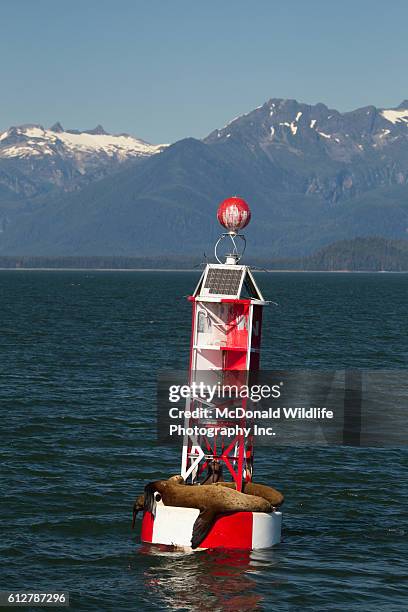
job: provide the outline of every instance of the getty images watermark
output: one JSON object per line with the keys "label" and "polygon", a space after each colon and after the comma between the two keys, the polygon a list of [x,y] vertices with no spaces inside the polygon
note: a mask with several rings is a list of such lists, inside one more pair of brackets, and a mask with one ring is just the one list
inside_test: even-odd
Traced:
{"label": "getty images watermark", "polygon": [[408,376],[405,370],[382,371],[358,370],[337,370],[329,371],[307,370],[287,371],[229,372],[225,382],[225,375],[217,372],[198,372],[195,381],[186,384],[187,374],[182,372],[161,372],[158,384],[157,427],[158,440],[162,444],[179,444],[185,435],[213,437],[219,435],[229,438],[240,435],[257,437],[257,443],[276,445],[339,445],[400,447],[407,445],[408,401]]}
{"label": "getty images watermark", "polygon": [[[229,421],[230,425],[221,424],[208,427],[207,423],[202,426],[195,424],[189,426],[178,424],[170,424],[169,429],[170,436],[203,435],[210,437],[221,435],[229,437],[240,434],[246,437],[253,435],[277,435],[272,426],[261,427],[257,422],[248,426],[232,423],[237,420],[242,421],[292,419],[332,419],[334,415],[333,411],[323,407],[284,407],[253,408],[248,406],[256,405],[263,400],[276,400],[280,398],[282,393],[283,382],[272,385],[265,384],[241,385],[223,384],[219,382],[213,385],[195,381],[188,385],[170,385],[168,398],[170,403],[179,403],[181,399],[189,400],[187,408],[171,407],[168,412],[170,419],[176,420],[183,419],[205,421]],[[225,405],[227,400],[245,400],[232,406]],[[221,406],[216,404],[221,398],[223,401]]]}

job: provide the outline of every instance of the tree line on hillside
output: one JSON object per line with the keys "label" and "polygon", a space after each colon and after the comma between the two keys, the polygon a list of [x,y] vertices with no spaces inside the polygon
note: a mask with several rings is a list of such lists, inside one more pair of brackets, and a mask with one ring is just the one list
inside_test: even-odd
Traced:
{"label": "tree line on hillside", "polygon": [[[395,240],[378,237],[365,237],[336,242],[321,249],[312,255],[299,258],[252,259],[247,262],[257,267],[272,270],[337,271],[391,271],[395,272],[408,271],[408,240]],[[155,257],[105,256],[68,256],[64,257],[40,256],[0,256],[0,268],[13,269],[103,269],[107,270],[132,269],[191,269],[200,267],[200,262],[195,258],[186,256],[182,257],[173,257],[159,256]]]}
{"label": "tree line on hillside", "polygon": [[358,271],[408,271],[408,240],[395,240],[378,237],[365,237],[348,240],[342,240],[321,249],[310,256],[298,260],[299,269],[306,270],[316,270],[337,271],[341,270]]}

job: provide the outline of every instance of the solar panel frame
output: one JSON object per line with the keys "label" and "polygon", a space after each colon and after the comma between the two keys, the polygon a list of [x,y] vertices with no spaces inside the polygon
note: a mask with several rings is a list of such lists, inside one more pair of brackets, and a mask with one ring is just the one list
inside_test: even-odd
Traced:
{"label": "solar panel frame", "polygon": [[219,296],[226,297],[239,297],[245,273],[245,268],[240,266],[238,267],[232,267],[224,265],[218,265],[209,265],[202,283],[200,294],[203,295],[215,297]]}

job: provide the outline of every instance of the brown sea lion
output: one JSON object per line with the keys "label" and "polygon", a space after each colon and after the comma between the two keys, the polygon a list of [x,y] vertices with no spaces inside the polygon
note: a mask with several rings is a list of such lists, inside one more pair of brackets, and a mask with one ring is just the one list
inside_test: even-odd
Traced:
{"label": "brown sea lion", "polygon": [[[143,511],[145,502],[145,498],[144,494],[140,494],[136,499],[133,505],[132,528],[134,530],[136,518],[138,513]],[[184,478],[180,475],[174,475],[167,480],[170,482],[178,483],[180,484],[184,483]]]}
{"label": "brown sea lion", "polygon": [[[278,508],[284,503],[284,495],[280,492],[272,487],[266,485],[249,482],[243,484],[243,493],[256,496],[261,497],[269,501],[273,508]],[[136,500],[133,507],[133,515],[132,528],[134,528],[136,516],[139,511],[143,511],[144,507],[144,496],[142,493]],[[222,481],[222,475],[220,480],[218,480],[218,484],[227,488],[236,489],[236,484],[233,482],[228,482]],[[176,475],[167,479],[171,482],[176,482],[180,484],[184,484],[184,480],[181,475]],[[203,484],[209,484],[208,482],[204,481]]]}
{"label": "brown sea lion", "polygon": [[155,515],[157,501],[163,500],[164,505],[199,509],[200,513],[195,522],[193,528],[191,545],[193,549],[197,548],[209,532],[218,514],[243,511],[252,512],[271,512],[273,508],[270,502],[261,497],[245,494],[224,486],[219,483],[207,485],[191,486],[185,486],[174,482],[164,481],[158,481],[148,484],[145,488],[145,509]]}
{"label": "brown sea lion", "polygon": [[[284,501],[284,495],[277,490],[273,488],[266,485],[251,482],[247,482],[243,484],[242,492],[248,495],[252,495],[264,498],[265,499],[270,502],[272,506],[276,508],[282,505]],[[234,489],[236,489],[236,484],[233,482],[228,482],[218,481],[218,485]]]}
{"label": "brown sea lion", "polygon": [[222,466],[218,460],[213,460],[208,463],[207,473],[205,480],[201,484],[203,485],[215,483],[223,480],[223,473]]}

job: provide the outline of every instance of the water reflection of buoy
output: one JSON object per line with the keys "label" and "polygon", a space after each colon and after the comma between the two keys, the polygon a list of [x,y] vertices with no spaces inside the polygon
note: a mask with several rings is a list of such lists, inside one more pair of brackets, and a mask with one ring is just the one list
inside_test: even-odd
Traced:
{"label": "water reflection of buoy", "polygon": [[[139,550],[140,554],[160,558],[160,564],[155,562],[144,570],[144,584],[148,600],[154,608],[156,598],[167,607],[174,610],[187,609],[193,612],[201,612],[205,610],[236,610],[252,612],[253,610],[262,609],[263,596],[257,592],[258,586],[251,574],[256,572],[258,565],[253,559],[254,551],[236,550],[232,551],[219,549],[203,551],[199,554],[175,551],[169,547],[156,546],[143,544]],[[197,585],[199,585],[199,596],[197,596]],[[140,572],[139,565],[134,570]]]}

